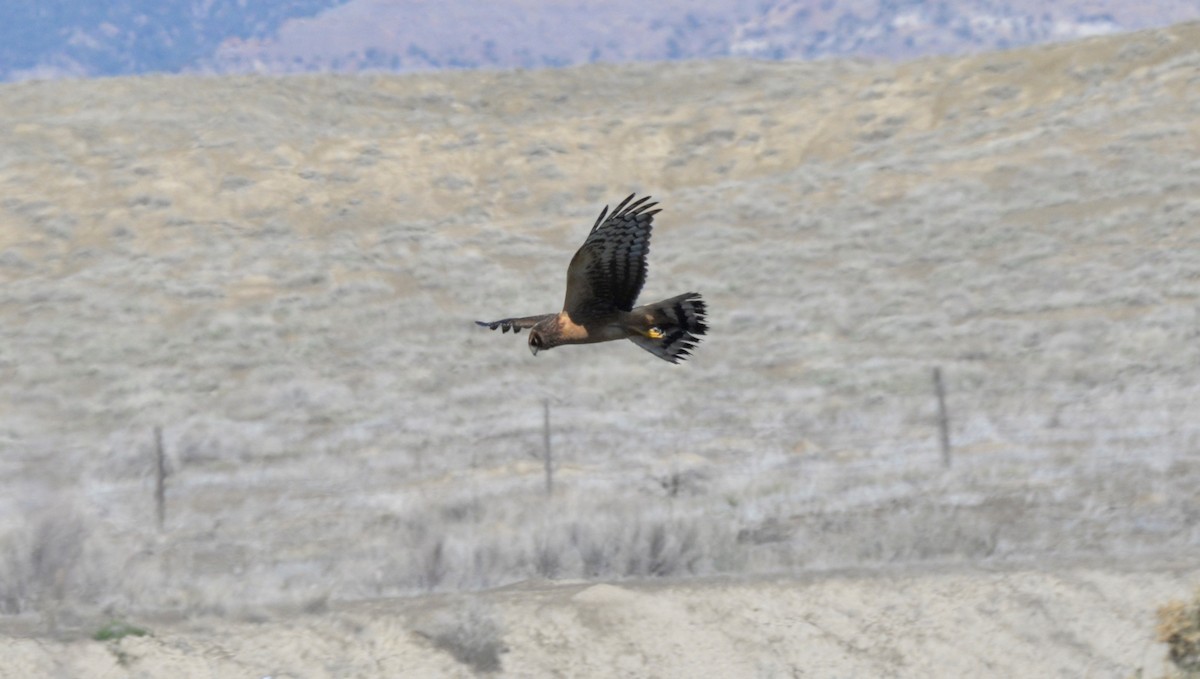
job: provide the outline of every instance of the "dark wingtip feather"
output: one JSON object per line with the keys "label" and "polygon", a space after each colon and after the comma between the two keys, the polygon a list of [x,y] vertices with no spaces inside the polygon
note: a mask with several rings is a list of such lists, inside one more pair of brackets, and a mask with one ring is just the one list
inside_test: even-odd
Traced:
{"label": "dark wingtip feather", "polygon": [[[646,209],[655,205],[655,203],[645,204],[652,198],[648,195],[641,198],[625,207],[625,211],[633,214],[637,214]],[[631,194],[630,199],[635,194]],[[629,199],[626,200],[627,203]]]}
{"label": "dark wingtip feather", "polygon": [[609,206],[605,205],[593,226],[592,231],[594,232],[600,225],[604,220],[608,213],[608,207]]}

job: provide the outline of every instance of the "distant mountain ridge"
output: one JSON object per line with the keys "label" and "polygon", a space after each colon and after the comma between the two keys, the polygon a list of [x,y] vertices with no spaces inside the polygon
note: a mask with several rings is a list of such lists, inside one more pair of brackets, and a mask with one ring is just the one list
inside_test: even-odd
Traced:
{"label": "distant mountain ridge", "polygon": [[195,70],[198,63],[211,56],[220,45],[233,38],[268,37],[296,16],[313,16],[346,0],[272,0],[248,3],[243,0],[193,0],[162,2],[155,0],[114,0],[102,3],[7,2],[0,5],[0,80],[16,80],[34,78],[112,76],[159,72],[172,73]]}
{"label": "distant mountain ridge", "polygon": [[1113,0],[1070,0],[1049,6],[1033,0],[937,2],[883,0],[849,3],[826,0],[764,0],[751,4],[734,0],[638,2],[634,0],[581,0],[574,2],[535,0],[271,0],[249,3],[238,0],[195,0],[163,3],[152,0],[118,0],[100,5],[65,6],[55,3],[7,3],[0,11],[0,79],[109,76],[149,73],[278,73],[375,70],[404,71],[450,68],[538,68],[597,62],[694,59],[733,56],[774,59],[856,56],[876,58],[909,58],[929,54],[960,53],[1140,29],[1200,18],[1200,4],[1183,0],[1136,4]]}

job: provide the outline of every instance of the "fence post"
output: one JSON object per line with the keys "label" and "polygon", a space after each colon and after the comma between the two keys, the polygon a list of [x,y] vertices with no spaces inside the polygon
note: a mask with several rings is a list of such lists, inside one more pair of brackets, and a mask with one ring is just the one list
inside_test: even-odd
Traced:
{"label": "fence post", "polygon": [[553,491],[553,463],[551,443],[550,424],[550,408],[549,399],[544,399],[543,403],[544,409],[544,427],[543,434],[544,452],[543,456],[545,475],[545,486],[547,496],[552,495]]}
{"label": "fence post", "polygon": [[940,443],[944,467],[949,468],[951,464],[951,452],[948,427],[948,414],[945,399],[945,391],[940,367],[934,367],[933,372],[933,381],[938,404],[938,422],[940,437]]}
{"label": "fence post", "polygon": [[163,531],[165,520],[165,478],[166,474],[165,453],[161,426],[155,426],[156,476],[155,495],[157,524],[158,531]]}

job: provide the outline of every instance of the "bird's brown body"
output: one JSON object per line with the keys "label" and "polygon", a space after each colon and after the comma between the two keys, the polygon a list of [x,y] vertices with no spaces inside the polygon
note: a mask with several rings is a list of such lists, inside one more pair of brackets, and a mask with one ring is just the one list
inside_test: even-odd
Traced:
{"label": "bird's brown body", "polygon": [[660,323],[649,308],[637,308],[630,312],[618,311],[605,317],[588,319],[587,325],[577,323],[564,311],[549,317],[534,327],[559,337],[559,344],[585,344],[648,336]]}
{"label": "bird's brown body", "polygon": [[530,328],[529,346],[533,353],[565,344],[583,344],[628,339],[665,360],[675,363],[685,359],[707,329],[705,304],[698,293],[688,293],[648,305],[632,307],[646,277],[649,240],[655,203],[647,203],[649,196],[631,203],[632,194],[605,220],[609,208],[604,208],[583,246],[577,251],[568,268],[566,297],[563,312],[477,323],[492,329],[500,328],[505,332]]}

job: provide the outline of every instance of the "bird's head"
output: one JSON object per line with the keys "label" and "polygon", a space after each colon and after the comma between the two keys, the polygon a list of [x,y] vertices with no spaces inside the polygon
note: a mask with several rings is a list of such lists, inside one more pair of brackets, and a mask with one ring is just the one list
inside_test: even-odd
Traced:
{"label": "bird's head", "polygon": [[530,331],[528,339],[528,343],[531,353],[536,356],[539,351],[540,350],[549,348],[541,332],[535,329]]}
{"label": "bird's head", "polygon": [[528,343],[531,353],[536,356],[539,351],[551,349],[559,344],[557,337],[558,319],[554,316],[541,321],[531,328],[528,339]]}

